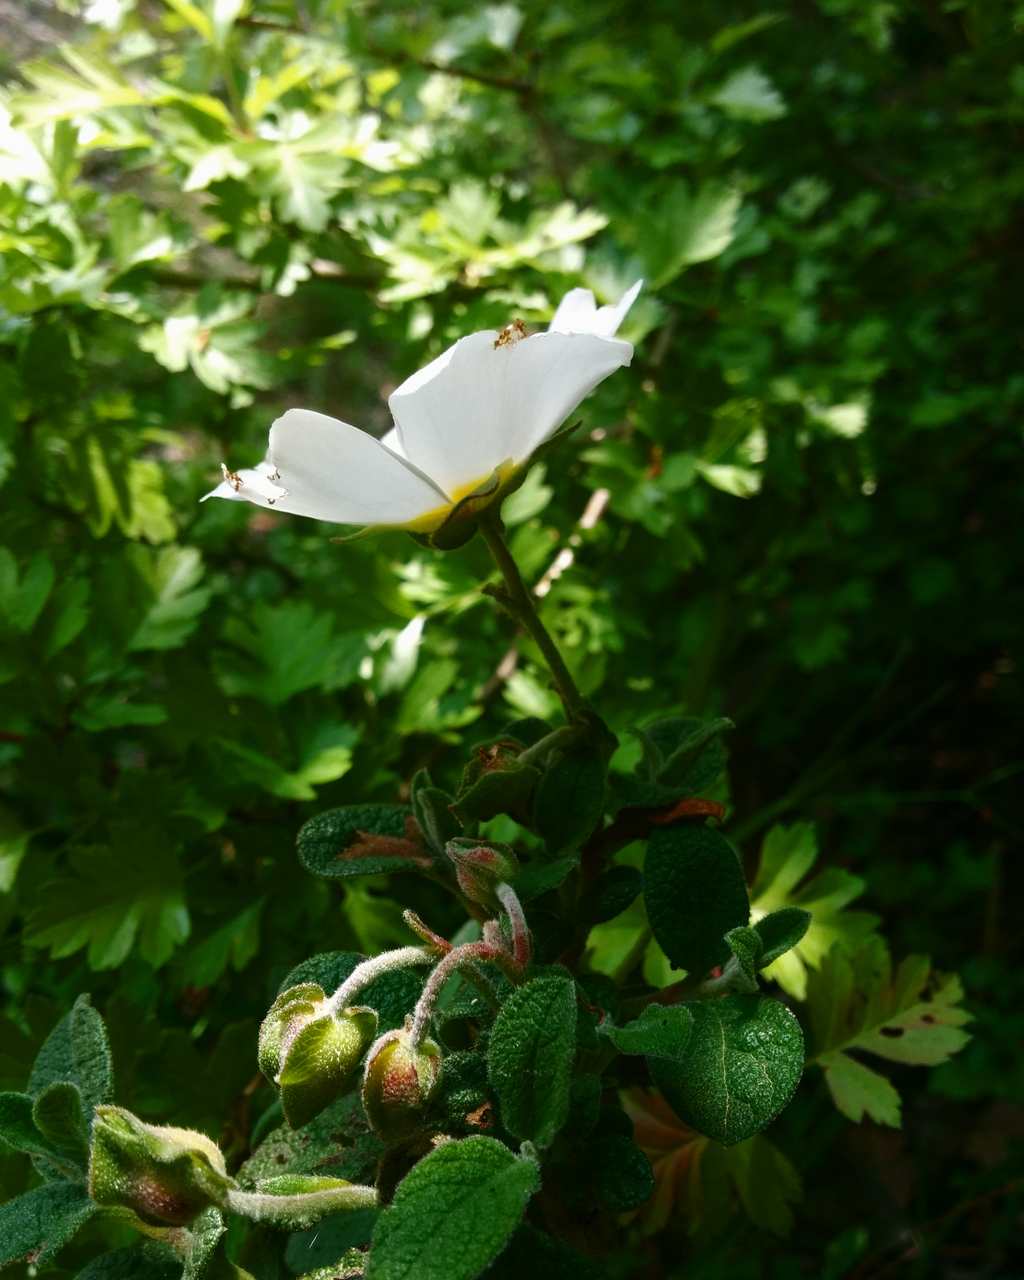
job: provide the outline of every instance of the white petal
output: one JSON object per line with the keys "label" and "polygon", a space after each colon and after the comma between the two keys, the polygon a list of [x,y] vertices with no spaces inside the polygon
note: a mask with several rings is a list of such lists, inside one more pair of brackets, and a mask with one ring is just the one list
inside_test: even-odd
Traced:
{"label": "white petal", "polygon": [[404,455],[455,498],[465,486],[483,481],[505,462],[522,463],[607,375],[630,363],[634,348],[627,342],[582,334],[540,333],[496,347],[497,332],[487,331],[467,336],[405,382],[389,398]]}
{"label": "white petal", "polygon": [[291,409],[272,424],[268,459],[256,469],[229,474],[223,483],[207,495],[244,500],[269,509],[337,523],[396,525],[411,523],[444,505],[444,495],[429,481],[370,435],[334,418],[307,410]]}
{"label": "white petal", "polygon": [[644,283],[642,279],[635,282],[623,295],[617,303],[598,308],[593,294],[590,290],[579,288],[571,290],[562,298],[549,326],[550,332],[589,334],[610,338],[616,333],[636,299]]}

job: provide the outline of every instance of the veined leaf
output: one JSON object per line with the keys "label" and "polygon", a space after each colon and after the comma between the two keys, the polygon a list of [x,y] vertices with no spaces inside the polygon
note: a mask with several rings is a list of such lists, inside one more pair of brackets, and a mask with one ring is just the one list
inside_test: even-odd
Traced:
{"label": "veined leaf", "polygon": [[866,1115],[880,1124],[900,1126],[900,1096],[887,1080],[850,1053],[865,1052],[894,1062],[932,1067],[946,1061],[966,1044],[970,1036],[962,1029],[972,1016],[961,1007],[963,989],[956,975],[933,975],[927,957],[906,957],[894,972],[885,943],[877,938],[853,955],[835,947],[809,981],[808,1000],[814,1062],[822,1068],[837,1108],[857,1123]]}
{"label": "veined leaf", "polygon": [[811,913],[811,923],[799,941],[764,970],[764,976],[779,983],[787,993],[802,1001],[807,994],[808,969],[816,968],[834,945],[855,949],[876,930],[878,918],[867,913],[847,910],[848,905],[862,894],[865,886],[863,880],[840,868],[829,868],[806,880],[818,858],[816,833],[812,823],[797,823],[790,826],[777,825],[769,831],[763,842],[760,865],[751,889],[751,918],[756,927],[766,917],[785,908],[796,907]]}
{"label": "veined leaf", "polygon": [[521,1221],[528,1203],[541,1182],[536,1162],[522,1158],[491,1138],[477,1136],[442,1144],[418,1163],[399,1185],[393,1203],[380,1216],[374,1233],[365,1280],[467,1280],[475,1280],[499,1254]]}

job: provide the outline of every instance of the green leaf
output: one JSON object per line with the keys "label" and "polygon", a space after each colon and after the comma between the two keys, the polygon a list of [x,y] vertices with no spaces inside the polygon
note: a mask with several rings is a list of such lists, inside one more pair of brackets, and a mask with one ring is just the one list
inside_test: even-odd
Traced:
{"label": "green leaf", "polygon": [[410,800],[414,817],[430,849],[439,857],[443,857],[446,843],[460,834],[461,829],[451,810],[453,799],[448,793],[432,785],[426,770],[421,770],[411,779]]}
{"label": "green leaf", "polygon": [[753,926],[760,938],[762,948],[758,963],[759,968],[767,967],[782,955],[798,945],[814,921],[812,914],[806,910],[791,907],[781,909],[757,920]]}
{"label": "green leaf", "polygon": [[768,77],[757,66],[747,66],[733,73],[722,82],[708,100],[734,118],[759,123],[780,118],[786,114],[786,104]]}
{"label": "green leaf", "polygon": [[133,651],[171,649],[180,646],[195,628],[210,599],[210,590],[198,586],[204,572],[200,552],[194,548],[170,546],[156,551],[141,547],[129,548],[134,567],[149,589],[149,595],[144,614],[129,642],[129,649]]}
{"label": "green leaf", "polygon": [[642,873],[637,868],[626,865],[615,865],[601,875],[581,906],[581,915],[596,925],[613,919],[632,904],[642,891],[644,882]]}
{"label": "green leaf", "polygon": [[805,933],[793,947],[778,957],[765,971],[765,977],[778,982],[787,993],[802,1001],[807,995],[808,969],[815,969],[835,944],[854,950],[873,933],[879,921],[876,916],[846,909],[865,890],[863,880],[840,868],[830,868],[805,881],[818,858],[817,841],[813,824],[797,823],[790,826],[777,825],[768,832],[763,843],[759,869],[751,889],[751,912],[756,926],[764,918],[785,908],[796,907],[810,913],[812,918]]}
{"label": "green leaf", "polygon": [[795,1017],[787,1007],[771,998],[750,994],[689,1003],[695,1024],[684,1058],[678,1063],[656,1058],[650,1061],[651,1075],[681,1120],[727,1146],[749,1138],[769,1124],[788,1103],[801,1076],[804,1063],[803,1034]]}
{"label": "green leaf", "polygon": [[175,1259],[169,1248],[163,1245],[147,1243],[124,1248],[101,1256],[88,1263],[84,1270],[77,1273],[74,1280],[181,1280],[181,1263]]}
{"label": "green leaf", "polygon": [[87,1197],[83,1186],[57,1181],[37,1188],[0,1206],[0,1267],[14,1262],[31,1260],[37,1267],[52,1260],[96,1211],[96,1207]]}
{"label": "green leaf", "polygon": [[261,603],[246,612],[244,618],[230,618],[224,630],[224,638],[229,648],[217,657],[218,680],[228,695],[252,697],[269,706],[278,707],[306,689],[333,687],[341,680],[349,654],[349,640],[336,635],[334,619],[330,613],[316,610],[307,600],[285,601],[273,604]]}
{"label": "green leaf", "polygon": [[539,1169],[534,1161],[518,1157],[492,1138],[476,1136],[443,1144],[418,1163],[399,1185],[393,1203],[382,1213],[375,1228],[365,1280],[475,1280],[502,1251],[521,1221],[528,1203],[540,1184]]}
{"label": "green leaf", "polygon": [[644,868],[644,894],[649,923],[657,941],[673,965],[699,975],[726,960],[730,951],[723,937],[729,930],[746,924],[749,912],[745,879],[735,850],[721,834],[709,827],[684,824],[657,829],[649,839]]}
{"label": "green leaf", "polygon": [[597,1136],[582,1149],[580,1161],[599,1205],[609,1212],[619,1213],[638,1208],[652,1196],[655,1184],[650,1160],[628,1134],[607,1132]]}
{"label": "green leaf", "polygon": [[545,842],[549,855],[554,856],[577,848],[601,822],[604,815],[607,771],[606,758],[599,745],[588,741],[554,752],[546,763],[533,799],[533,826]]}
{"label": "green leaf", "polygon": [[33,1104],[32,1115],[35,1126],[39,1132],[53,1148],[75,1161],[84,1164],[88,1151],[88,1125],[91,1118],[84,1114],[81,1091],[72,1082],[55,1082],[44,1089],[37,1095]]}
{"label": "green leaf", "polygon": [[693,1028],[693,1016],[688,1005],[671,1006],[652,1004],[646,1007],[638,1018],[620,1027],[603,1024],[598,1028],[621,1053],[644,1055],[678,1062],[684,1060]]}
{"label": "green leaf", "polygon": [[94,1107],[110,1100],[113,1095],[113,1065],[107,1033],[101,1016],[91,1005],[89,996],[83,994],[77,998],[71,1010],[56,1026],[39,1051],[30,1075],[27,1092],[37,1098],[52,1085],[67,1082],[75,1085],[79,1091],[85,1115],[90,1116]]}
{"label": "green leaf", "polygon": [[536,978],[514,991],[501,1007],[491,1033],[488,1052],[488,1076],[500,1102],[502,1122],[509,1132],[520,1138],[529,1139],[542,1148],[549,1145],[568,1117],[572,1066],[575,1054],[577,1009],[574,984],[571,979],[553,976]]}
{"label": "green leaf", "polygon": [[433,860],[420,841],[416,830],[409,834],[408,825],[411,814],[407,807],[395,805],[350,805],[324,812],[311,819],[300,829],[297,839],[298,859],[307,870],[327,878],[341,878],[398,871],[422,870],[433,865]]}
{"label": "green leaf", "polygon": [[645,216],[637,218],[634,230],[638,249],[642,256],[652,289],[661,289],[677,277],[687,266],[709,260],[721,254],[733,240],[741,199],[737,191],[717,183],[707,183],[693,193],[685,182],[680,181],[665,191]]}
{"label": "green leaf", "polygon": [[957,976],[932,975],[930,963],[925,957],[908,956],[894,972],[886,946],[877,938],[852,956],[837,946],[824,960],[818,972],[813,974],[807,991],[814,1061],[823,1068],[829,1089],[840,1112],[859,1123],[865,1114],[878,1123],[898,1127],[900,1123],[900,1098],[888,1081],[849,1053],[859,1050],[901,1064],[931,1066],[945,1062],[967,1044],[970,1035],[962,1029],[972,1018],[960,1005],[964,993]]}
{"label": "green leaf", "polygon": [[24,939],[32,946],[48,948],[53,958],[62,958],[86,948],[91,968],[101,971],[118,967],[137,944],[141,956],[155,968],[162,966],[189,934],[190,925],[181,882],[181,871],[176,854],[162,831],[126,824],[112,832],[113,846],[78,849],[71,857],[71,875],[46,886],[28,920]]}
{"label": "green leaf", "polygon": [[32,630],[49,596],[55,582],[55,571],[51,558],[44,552],[40,551],[29,561],[19,579],[17,566],[13,556],[6,548],[0,548],[0,619],[16,632],[27,633]]}
{"label": "green leaf", "polygon": [[755,1225],[781,1237],[788,1236],[793,1225],[793,1206],[802,1196],[802,1186],[799,1174],[784,1154],[761,1133],[729,1148],[718,1148],[706,1154],[712,1159],[719,1153],[728,1178],[733,1183],[745,1211]]}
{"label": "green leaf", "polygon": [[73,1158],[49,1140],[37,1127],[33,1118],[33,1099],[27,1094],[9,1092],[0,1094],[0,1142],[5,1143],[12,1149],[34,1157],[39,1171],[46,1177],[72,1178],[81,1176],[81,1161]]}

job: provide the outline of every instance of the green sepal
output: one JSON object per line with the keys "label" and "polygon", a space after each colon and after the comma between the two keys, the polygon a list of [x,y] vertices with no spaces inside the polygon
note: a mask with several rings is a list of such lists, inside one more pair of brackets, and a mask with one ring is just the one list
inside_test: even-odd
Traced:
{"label": "green sepal", "polygon": [[780,1002],[761,995],[745,994],[693,1002],[686,1005],[693,1017],[693,1029],[682,1059],[675,1061],[660,1057],[647,1059],[652,1077],[680,1119],[700,1132],[728,1146],[749,1138],[769,1124],[788,1103],[804,1070],[804,1042],[800,1024],[790,1010]]}
{"label": "green sepal", "polygon": [[462,892],[469,900],[490,910],[496,910],[499,905],[495,892],[499,883],[511,883],[518,874],[519,862],[511,846],[499,842],[475,840],[467,837],[461,837],[447,842],[445,853],[455,867],[457,881]]}
{"label": "green sepal", "polygon": [[750,913],[745,878],[735,849],[719,832],[708,826],[676,825],[657,829],[650,837],[644,867],[644,896],[653,935],[673,965],[699,976],[728,959],[729,949],[724,936],[732,929],[746,924]]}
{"label": "green sepal", "polygon": [[282,1065],[281,1057],[283,1044],[295,1035],[302,1026],[317,1015],[327,998],[324,989],[315,983],[305,982],[290,987],[279,994],[261,1024],[258,1039],[258,1064],[261,1071],[268,1080],[275,1084]]}
{"label": "green sepal", "polygon": [[373,1041],[377,1030],[377,1013],[368,1007],[355,1007],[317,1016],[305,1024],[287,1045],[277,1079],[285,1118],[292,1128],[301,1128],[354,1085],[363,1056]]}
{"label": "green sepal", "polygon": [[131,1209],[145,1223],[157,1226],[186,1226],[208,1207],[222,1204],[232,1180],[227,1176],[223,1154],[209,1138],[195,1131],[147,1124],[123,1108],[107,1105],[96,1108],[92,1131],[89,1170],[89,1195],[101,1207],[123,1207]]}
{"label": "green sepal", "polygon": [[393,1143],[409,1137],[424,1124],[428,1104],[438,1089],[442,1073],[442,1054],[439,1044],[427,1038],[417,1047],[412,1046],[408,1031],[404,1030],[387,1032],[377,1040],[367,1057],[362,1093],[364,1110],[373,1130],[386,1142]]}

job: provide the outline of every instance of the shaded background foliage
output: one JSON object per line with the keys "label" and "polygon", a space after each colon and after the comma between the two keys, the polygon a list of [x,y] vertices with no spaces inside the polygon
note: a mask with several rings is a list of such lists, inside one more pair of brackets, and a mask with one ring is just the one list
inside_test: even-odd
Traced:
{"label": "shaded background foliage", "polygon": [[[508,504],[514,547],[581,684],[615,727],[664,707],[731,716],[733,829],[751,858],[772,821],[815,820],[825,863],[864,876],[898,954],[920,950],[963,975],[977,1023],[969,1049],[929,1078],[907,1076],[903,1132],[845,1127],[812,1076],[772,1135],[803,1176],[807,1200],[796,1236],[739,1258],[745,1225],[724,1234],[708,1212],[687,1275],[1011,1275],[1019,1217],[1021,984],[1012,967],[1020,757],[1020,417],[1021,167],[1013,161],[1024,117],[1019,10],[996,3],[832,0],[778,6],[585,3],[464,5],[95,2],[15,13],[0,99],[0,900],[4,1005],[0,1084],[19,1088],[39,1039],[79,990],[90,989],[114,1031],[119,1098],[145,1115],[206,1127],[239,1155],[271,1092],[255,1080],[255,1027],[284,973],[313,950],[379,948],[405,938],[396,903],[380,880],[338,890],[297,874],[292,842],[301,820],[332,804],[401,798],[405,778],[425,763],[444,781],[462,732],[483,738],[514,715],[551,713],[555,704],[526,642],[515,645],[478,593],[487,558],[475,542],[441,559],[397,535],[332,546],[332,529],[231,504],[196,505],[223,459],[236,466],[260,456],[269,419],[289,404],[309,405],[383,432],[388,390],[457,336],[518,317],[542,325],[563,290],[584,282],[607,300],[642,273],[649,284],[624,333],[638,344],[634,366],[584,405],[582,430]],[[5,1194],[23,1186],[27,1168],[13,1157],[0,1164]],[[401,883],[402,902],[430,907],[429,887]]]}

